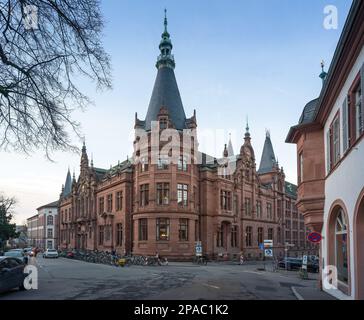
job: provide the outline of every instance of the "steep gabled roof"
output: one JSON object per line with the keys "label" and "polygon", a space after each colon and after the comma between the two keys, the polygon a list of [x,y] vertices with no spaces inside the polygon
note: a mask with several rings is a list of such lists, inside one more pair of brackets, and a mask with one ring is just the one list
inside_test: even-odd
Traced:
{"label": "steep gabled roof", "polygon": [[272,143],[270,138],[270,134],[268,133],[267,133],[263,151],[259,169],[258,172],[260,174],[271,172],[273,168],[276,163],[276,158],[274,152]]}
{"label": "steep gabled roof", "polygon": [[151,130],[151,121],[158,121],[158,115],[160,112],[161,107],[167,108],[170,120],[177,130],[181,130],[186,129],[186,117],[182,101],[173,69],[167,66],[163,66],[158,69],[158,73],[156,78],[152,95],[149,105],[145,121],[145,130]]}
{"label": "steep gabled roof", "polygon": [[72,180],[70,172],[70,170],[68,170],[68,171],[65,184],[64,186],[64,190],[62,196],[65,197],[69,195],[71,193],[72,189]]}

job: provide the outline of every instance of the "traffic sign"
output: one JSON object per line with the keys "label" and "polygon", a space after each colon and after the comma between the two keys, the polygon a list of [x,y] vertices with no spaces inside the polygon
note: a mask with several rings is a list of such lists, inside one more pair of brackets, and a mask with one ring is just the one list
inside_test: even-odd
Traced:
{"label": "traffic sign", "polygon": [[273,257],[273,250],[271,249],[265,249],[265,257]]}
{"label": "traffic sign", "polygon": [[307,270],[308,258],[308,256],[306,255],[303,256],[302,268]]}
{"label": "traffic sign", "polygon": [[316,232],[313,232],[308,235],[308,240],[313,243],[320,243],[322,239],[322,235],[320,233]]}
{"label": "traffic sign", "polygon": [[195,249],[196,256],[202,256],[202,243],[200,242],[196,242]]}
{"label": "traffic sign", "polygon": [[264,240],[264,248],[272,248],[273,246],[273,240]]}
{"label": "traffic sign", "polygon": [[259,245],[260,250],[264,250],[264,244],[262,243],[260,244]]}

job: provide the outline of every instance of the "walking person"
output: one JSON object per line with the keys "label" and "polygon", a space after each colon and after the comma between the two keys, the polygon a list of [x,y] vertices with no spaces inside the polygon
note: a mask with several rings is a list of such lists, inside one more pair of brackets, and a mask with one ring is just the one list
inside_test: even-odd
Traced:
{"label": "walking person", "polygon": [[244,256],[242,252],[240,255],[240,265],[243,265],[244,263]]}

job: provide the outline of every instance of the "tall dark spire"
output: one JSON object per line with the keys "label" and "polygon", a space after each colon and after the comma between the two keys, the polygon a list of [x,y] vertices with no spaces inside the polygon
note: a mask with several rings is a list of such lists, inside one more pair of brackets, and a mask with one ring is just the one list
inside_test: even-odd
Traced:
{"label": "tall dark spire", "polygon": [[157,62],[158,73],[155,82],[146,117],[143,125],[146,131],[151,131],[151,121],[158,121],[162,106],[168,116],[171,123],[177,130],[187,129],[185,112],[175,76],[174,71],[175,64],[173,55],[171,53],[172,48],[173,48],[167,28],[168,23],[165,15],[164,27],[164,31],[162,35],[162,40],[159,46],[161,52]]}
{"label": "tall dark spire", "polygon": [[270,133],[267,129],[266,134],[266,138],[263,150],[263,152],[258,173],[262,174],[270,172],[272,172],[277,163],[273,148],[273,146],[271,140]]}
{"label": "tall dark spire", "polygon": [[173,69],[175,68],[175,65],[174,56],[171,54],[173,47],[168,30],[167,10],[165,9],[164,27],[164,31],[162,34],[162,39],[160,43],[159,48],[161,52],[157,60],[156,66],[158,69],[165,66],[169,67]]}
{"label": "tall dark spire", "polygon": [[63,192],[62,195],[64,197],[68,196],[71,193],[72,189],[72,181],[69,167],[68,170],[65,183],[64,186]]}

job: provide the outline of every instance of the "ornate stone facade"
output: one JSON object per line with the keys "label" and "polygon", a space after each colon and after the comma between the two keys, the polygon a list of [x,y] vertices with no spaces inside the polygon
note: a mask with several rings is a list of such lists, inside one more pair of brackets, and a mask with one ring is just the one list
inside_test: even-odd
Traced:
{"label": "ornate stone facade", "polygon": [[[306,242],[307,230],[296,207],[296,186],[286,182],[283,168],[279,168],[269,134],[267,134],[260,169],[256,169],[256,160],[248,126],[239,154],[235,156],[231,142],[225,148],[222,161],[199,152],[197,135],[190,137],[192,149],[185,148],[185,131],[197,129],[196,111],[191,118],[186,118],[174,73],[175,63],[171,52],[173,48],[165,19],[165,28],[160,46],[161,53],[157,62],[158,73],[145,121],[135,118],[134,156],[109,170],[98,169],[89,163],[85,144],[82,149],[80,175],[71,179],[69,174],[60,198],[60,247],[65,248],[109,250],[114,249],[123,254],[153,255],[157,252],[172,259],[189,259],[195,255],[195,243],[201,240],[204,253],[212,257],[233,258],[243,252],[247,258],[263,258],[263,251],[258,247],[266,239],[273,239],[275,255],[283,258],[286,240],[297,245],[290,248],[290,254],[315,253],[315,249]],[[180,142],[178,161],[169,162],[161,158],[154,160],[151,143],[153,136],[153,123],[157,125],[158,139],[165,129],[174,129]],[[139,130],[146,132],[147,145],[141,147]],[[236,168],[229,175],[223,170],[232,162]],[[169,142],[161,142],[161,149]]]}

